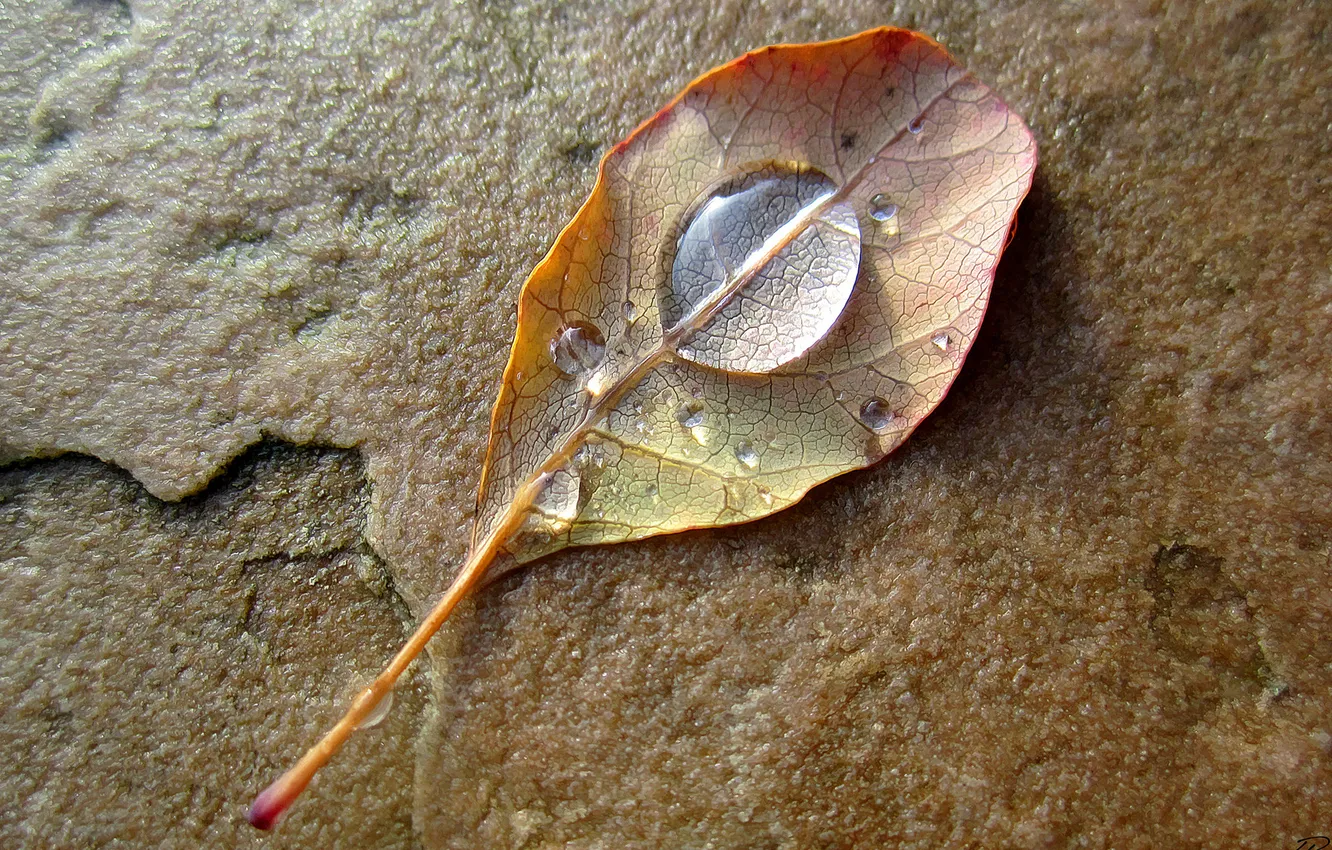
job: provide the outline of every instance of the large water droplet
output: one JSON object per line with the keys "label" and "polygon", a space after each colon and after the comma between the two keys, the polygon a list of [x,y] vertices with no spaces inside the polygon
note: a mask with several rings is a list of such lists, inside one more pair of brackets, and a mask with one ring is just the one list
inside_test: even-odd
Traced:
{"label": "large water droplet", "polygon": [[605,352],[605,342],[603,334],[597,327],[588,323],[576,322],[564,328],[551,344],[551,356],[556,368],[568,376],[580,376],[594,369],[603,359]]}
{"label": "large water droplet", "polygon": [[735,455],[738,461],[749,470],[757,469],[759,465],[759,457],[755,449],[749,441],[742,441],[735,447]]}
{"label": "large water droplet", "polygon": [[380,700],[365,718],[357,725],[356,729],[367,729],[378,725],[387,717],[392,708],[394,701],[394,693],[390,689]]}
{"label": "large water droplet", "polygon": [[678,241],[669,289],[662,292],[663,324],[684,334],[676,351],[685,359],[729,371],[768,372],[800,356],[825,335],[844,309],[859,273],[861,237],[857,215],[849,201],[836,199],[837,185],[817,169],[772,166],[742,175],[701,198]]}
{"label": "large water droplet", "polygon": [[686,428],[695,428],[702,425],[704,421],[704,407],[699,401],[691,401],[682,404],[677,408],[676,415],[677,421]]}
{"label": "large water droplet", "polygon": [[877,432],[885,430],[891,425],[896,416],[885,400],[875,397],[865,401],[860,410],[860,420],[870,429]]}

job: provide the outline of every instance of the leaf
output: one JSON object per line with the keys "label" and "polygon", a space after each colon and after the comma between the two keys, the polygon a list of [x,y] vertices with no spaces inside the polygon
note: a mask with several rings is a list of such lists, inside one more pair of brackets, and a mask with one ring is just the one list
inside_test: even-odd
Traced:
{"label": "leaf", "polygon": [[525,284],[518,303],[518,328],[494,412],[470,556],[451,588],[389,667],[310,754],[255,802],[250,821],[269,825],[376,703],[499,554],[524,562],[570,545],[618,542],[686,529],[749,521],[783,509],[821,481],[874,462],[898,446],[944,397],[979,329],[997,262],[1036,164],[1035,141],[1021,120],[934,41],[915,33],[885,27],[833,42],[765,47],[705,74],[606,155],[591,195]]}
{"label": "leaf", "polygon": [[788,506],[821,481],[877,460],[900,444],[944,396],[975,336],[986,306],[994,268],[1035,164],[1034,140],[1020,120],[933,41],[903,30],[879,29],[836,42],[763,48],[702,77],[605,157],[591,196],[532,275],[520,296],[517,334],[494,413],[473,547],[499,546],[522,562],[566,546],[622,541],[685,529],[752,520]]}

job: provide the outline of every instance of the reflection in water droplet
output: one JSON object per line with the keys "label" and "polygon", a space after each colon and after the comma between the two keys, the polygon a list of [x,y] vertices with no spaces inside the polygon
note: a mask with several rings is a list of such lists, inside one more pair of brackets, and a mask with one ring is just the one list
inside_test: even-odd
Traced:
{"label": "reflection in water droplet", "polygon": [[751,470],[756,469],[759,465],[759,456],[749,441],[742,441],[735,447],[735,454],[737,459],[742,465]]}
{"label": "reflection in water droplet", "polygon": [[[845,307],[858,276],[861,256],[861,231],[857,211],[850,201],[837,195],[838,186],[830,177],[808,166],[769,166],[742,175],[700,197],[677,244],[668,290],[662,289],[662,317],[665,327],[687,329],[676,350],[682,358],[729,371],[769,372],[801,355],[826,335]],[[717,306],[717,294],[740,286],[740,297],[730,296]],[[762,334],[751,333],[758,326],[768,330]]]}
{"label": "reflection in water droplet", "polygon": [[703,405],[696,401],[692,401],[681,404],[678,408],[676,414],[677,421],[686,428],[695,428],[703,424],[704,418]]}
{"label": "reflection in water droplet", "polygon": [[942,352],[948,351],[951,343],[951,339],[947,333],[941,332],[934,335],[931,340],[934,345]]}
{"label": "reflection in water droplet", "polygon": [[899,206],[891,201],[887,195],[881,193],[875,195],[871,200],[870,213],[871,217],[877,221],[882,222],[890,221],[896,217],[899,211]]}
{"label": "reflection in water droplet", "polygon": [[923,118],[919,116],[910,121],[907,127],[908,131],[913,134],[919,134],[923,128]]}
{"label": "reflection in water droplet", "polygon": [[860,420],[870,429],[877,432],[887,429],[893,422],[895,415],[885,400],[875,397],[865,401],[860,410]]}
{"label": "reflection in water droplet", "polygon": [[578,322],[566,327],[552,343],[551,353],[554,364],[559,371],[571,377],[585,374],[597,366],[603,359],[605,352],[605,340],[600,330],[592,324]]}
{"label": "reflection in water droplet", "polygon": [[357,725],[356,729],[367,729],[378,725],[387,717],[394,703],[394,693],[390,689],[363,720]]}
{"label": "reflection in water droplet", "polygon": [[631,301],[625,301],[622,306],[623,314],[627,322],[631,324],[637,321],[640,316],[640,312],[636,305]]}

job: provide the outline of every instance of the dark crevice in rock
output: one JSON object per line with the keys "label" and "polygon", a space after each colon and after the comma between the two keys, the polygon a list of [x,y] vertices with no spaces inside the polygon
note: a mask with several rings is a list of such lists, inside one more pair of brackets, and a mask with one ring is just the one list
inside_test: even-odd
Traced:
{"label": "dark crevice in rock", "polygon": [[601,145],[595,142],[580,139],[573,143],[560,148],[560,154],[573,165],[580,167],[588,167],[598,162]]}
{"label": "dark crevice in rock", "polygon": [[1205,547],[1174,542],[1157,547],[1143,584],[1153,597],[1151,628],[1163,648],[1181,661],[1199,668],[1215,679],[1220,698],[1252,697],[1263,690],[1274,692],[1279,689],[1257,636],[1252,613],[1245,595],[1225,573],[1223,559]]}

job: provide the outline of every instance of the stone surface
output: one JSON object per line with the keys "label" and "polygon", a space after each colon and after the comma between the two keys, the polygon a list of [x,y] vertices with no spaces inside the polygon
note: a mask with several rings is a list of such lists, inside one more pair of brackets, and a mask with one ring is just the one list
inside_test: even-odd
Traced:
{"label": "stone surface", "polygon": [[[0,817],[0,843],[7,847],[256,847],[264,843],[242,817],[248,796],[314,739],[402,639],[403,606],[395,601],[385,569],[361,540],[365,499],[361,465],[354,455],[287,448],[253,451],[205,496],[164,504],[122,475],[84,458],[41,463],[0,471],[0,610],[4,611],[1,744],[7,805]],[[411,800],[413,737],[427,693],[420,680],[399,687],[394,710],[384,723],[354,743],[345,770],[321,778],[308,807],[282,826],[293,846],[412,847]],[[321,815],[352,810],[357,816],[337,823]]]}
{"label": "stone surface", "polygon": [[[464,553],[491,397],[507,352],[517,286],[590,188],[597,156],[698,73],[761,43],[826,38],[889,22],[933,34],[1026,117],[1043,157],[979,342],[950,397],[898,455],[817,490],[794,510],[748,527],[560,555],[491,585],[433,647],[431,669],[386,723],[337,760],[271,843],[291,847],[584,847],[1293,846],[1300,836],[1332,833],[1332,593],[1329,589],[1332,221],[1332,43],[1317,3],[692,4],[652,7],[466,3],[0,2],[0,459],[83,452],[128,470],[152,495],[186,502],[161,504],[111,468],[79,459],[23,463],[0,473],[5,730],[3,843],[37,846],[257,846],[238,818],[251,793],[317,735],[352,679],[372,673]],[[262,438],[356,449],[362,457],[271,444],[216,481],[219,469]]]}

